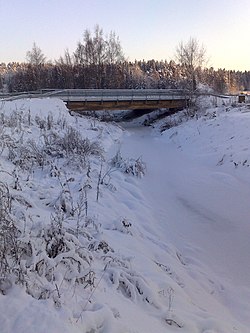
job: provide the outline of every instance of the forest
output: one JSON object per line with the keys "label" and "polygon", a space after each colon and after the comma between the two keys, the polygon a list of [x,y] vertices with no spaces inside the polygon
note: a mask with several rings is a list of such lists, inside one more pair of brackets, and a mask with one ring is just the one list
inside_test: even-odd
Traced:
{"label": "forest", "polygon": [[231,94],[250,90],[250,71],[240,71],[221,69],[206,66],[207,61],[206,50],[196,39],[192,38],[185,43],[181,43],[177,46],[175,60],[139,60],[129,61],[124,55],[119,37],[112,31],[106,36],[101,28],[97,25],[92,33],[89,29],[84,31],[83,40],[78,42],[75,50],[71,55],[67,48],[64,54],[57,60],[52,61],[47,59],[40,48],[34,42],[32,50],[28,51],[26,55],[26,62],[0,63],[0,91],[11,92],[35,91],[41,89],[70,89],[74,88],[85,89],[143,89],[184,88],[196,92],[209,92]]}

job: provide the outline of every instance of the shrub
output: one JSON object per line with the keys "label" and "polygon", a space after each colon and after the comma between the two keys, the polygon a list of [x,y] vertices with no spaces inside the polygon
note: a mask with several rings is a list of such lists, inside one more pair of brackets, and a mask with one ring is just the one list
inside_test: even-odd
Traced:
{"label": "shrub", "polygon": [[146,165],[143,161],[141,157],[137,158],[138,159],[128,158],[124,159],[122,156],[120,151],[118,151],[111,161],[111,166],[112,166],[119,169],[123,172],[127,174],[130,174],[134,176],[141,177],[145,175],[146,171]]}

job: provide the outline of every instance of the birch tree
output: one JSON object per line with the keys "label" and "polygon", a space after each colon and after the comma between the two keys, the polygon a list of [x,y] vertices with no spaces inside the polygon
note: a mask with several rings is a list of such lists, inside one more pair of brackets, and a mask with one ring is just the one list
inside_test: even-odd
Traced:
{"label": "birch tree", "polygon": [[203,67],[207,60],[206,51],[205,47],[199,43],[197,39],[191,37],[186,43],[180,42],[176,49],[176,59],[178,63],[182,66],[187,80],[187,87],[189,91],[193,94],[197,88],[196,71],[198,67]]}

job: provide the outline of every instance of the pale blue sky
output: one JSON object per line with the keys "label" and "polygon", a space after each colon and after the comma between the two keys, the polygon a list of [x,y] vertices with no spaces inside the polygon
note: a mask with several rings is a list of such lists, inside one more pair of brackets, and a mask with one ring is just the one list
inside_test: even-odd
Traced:
{"label": "pale blue sky", "polygon": [[112,30],[119,36],[126,56],[132,61],[136,59],[165,59],[169,61],[175,53],[175,49],[179,42],[188,40],[190,36],[197,38],[206,47],[209,58],[209,66],[233,69],[250,70],[250,0],[0,0],[0,62],[19,61],[25,61],[26,52],[31,49],[34,41],[40,47],[47,58],[52,60],[58,59],[67,47],[72,53],[86,28],[92,30],[97,23],[108,33]]}

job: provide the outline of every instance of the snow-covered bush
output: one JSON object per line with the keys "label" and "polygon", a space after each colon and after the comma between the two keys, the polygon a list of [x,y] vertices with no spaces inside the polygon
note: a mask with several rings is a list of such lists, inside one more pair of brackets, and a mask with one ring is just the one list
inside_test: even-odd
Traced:
{"label": "snow-covered bush", "polygon": [[[6,141],[5,147],[2,143],[3,150],[6,146],[8,149],[8,157],[11,162],[22,170],[31,171],[34,166],[43,167],[50,164],[51,158],[64,159],[66,164],[71,164],[71,167],[80,168],[85,168],[88,164],[88,159],[91,155],[103,159],[103,150],[100,144],[96,141],[91,141],[87,138],[83,138],[79,131],[69,126],[66,130],[59,134],[58,132],[53,131],[53,129],[49,130],[44,130],[38,141],[32,138],[28,138],[25,142],[23,138],[23,133],[17,138],[13,139],[9,136],[5,135]],[[39,123],[41,125],[41,119]]]}
{"label": "snow-covered bush", "polygon": [[56,285],[62,285],[64,282],[72,285],[81,284],[85,288],[93,284],[93,278],[94,274],[91,269],[92,256],[87,248],[89,243],[88,238],[81,237],[81,241],[76,237],[75,232],[63,225],[64,215],[62,211],[52,216],[50,224],[44,226],[42,225],[29,233],[21,231],[21,224],[16,221],[12,213],[13,207],[13,199],[6,184],[0,182],[0,292],[5,295],[10,287],[15,283],[24,285],[29,294],[38,299],[44,299],[54,295],[56,289]]}
{"label": "snow-covered bush", "polygon": [[32,139],[28,139],[27,142],[23,143],[17,142],[13,145],[8,147],[9,149],[9,156],[8,156],[10,160],[14,165],[19,167],[20,169],[28,171],[31,171],[34,166],[38,166],[43,168],[47,162],[46,154],[43,146],[40,145]]}
{"label": "snow-covered bush", "polygon": [[[94,283],[90,281],[90,275],[94,275],[91,269],[91,254],[84,245],[84,242],[79,241],[75,235],[70,232],[70,230],[59,224],[57,220],[52,220],[48,226],[40,230],[32,237],[32,241],[30,243],[32,249],[30,258],[29,259],[30,265],[26,263],[26,273],[28,278],[27,287],[29,293],[34,297],[39,299],[44,298],[48,298],[54,295],[56,286],[65,285],[71,286],[82,285],[86,288]],[[30,285],[29,281],[34,281]]]}
{"label": "snow-covered bush", "polygon": [[77,155],[82,156],[82,157],[85,161],[87,157],[91,155],[101,156],[103,152],[103,151],[100,145],[96,141],[92,142],[87,138],[82,138],[82,136],[79,131],[78,131],[72,127],[68,127],[66,132],[64,136],[63,136],[57,140],[55,140],[54,144],[58,150],[65,153],[67,157],[69,157],[73,155]]}
{"label": "snow-covered bush", "polygon": [[[68,182],[74,182],[74,178],[68,178],[63,174],[62,166],[70,164],[71,168],[84,171],[85,177],[89,178],[90,158],[103,159],[103,150],[98,141],[83,137],[79,130],[64,122],[56,122],[50,112],[43,118],[37,115],[32,118],[30,112],[15,111],[1,114],[0,124],[1,128],[1,153],[8,166],[8,170],[12,169],[12,172],[1,170],[6,175],[8,182],[0,182],[0,292],[5,295],[13,284],[22,284],[25,288],[27,293],[38,299],[57,298],[64,292],[60,290],[67,283],[69,288],[82,285],[83,289],[94,285],[95,273],[91,268],[92,255],[88,248],[93,239],[86,226],[91,218],[87,216],[87,192],[88,184],[84,181],[79,191],[79,195],[73,195]],[[25,191],[32,175],[38,168],[47,177],[56,178],[57,187],[61,189],[57,199],[52,201],[47,197],[46,204],[51,211],[51,216],[49,220],[33,225],[33,217],[25,212],[33,207],[23,194],[17,195],[16,191]],[[69,224],[70,219],[74,221]],[[30,186],[34,186],[32,181]]]}
{"label": "snow-covered bush", "polygon": [[136,159],[132,158],[128,158],[124,159],[122,156],[120,151],[118,151],[115,156],[111,159],[111,166],[121,170],[123,172],[127,174],[130,174],[134,176],[141,177],[145,175],[146,170],[146,166],[145,161],[144,163],[141,157],[140,157]]}
{"label": "snow-covered bush", "polygon": [[12,283],[12,273],[17,272],[17,268],[20,254],[18,241],[19,231],[15,224],[14,219],[11,213],[12,207],[12,199],[7,185],[1,182],[0,185],[0,291],[4,294],[6,294],[7,290],[11,287]]}

